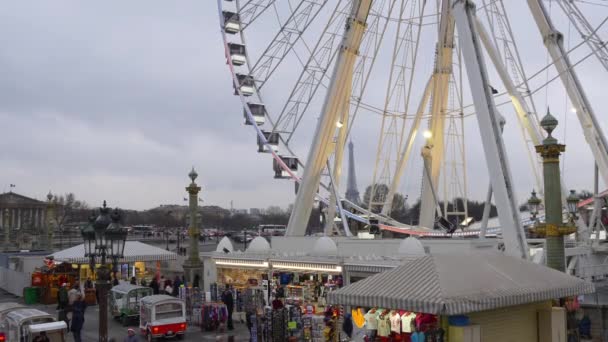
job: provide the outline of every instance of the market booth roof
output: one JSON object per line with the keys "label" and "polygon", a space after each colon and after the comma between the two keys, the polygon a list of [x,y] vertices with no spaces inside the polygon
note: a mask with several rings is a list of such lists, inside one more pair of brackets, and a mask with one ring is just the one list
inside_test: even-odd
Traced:
{"label": "market booth roof", "polygon": [[[175,253],[137,241],[126,241],[124,252],[124,257],[118,261],[121,262],[154,261],[177,260],[177,257]],[[89,258],[85,256],[84,245],[82,244],[60,251],[54,253],[50,255],[55,261],[84,264],[89,262]],[[97,258],[99,262],[101,258]]]}
{"label": "market booth roof", "polygon": [[495,252],[482,253],[448,254],[425,256],[415,259],[393,269],[370,277],[328,294],[328,302],[332,304],[371,307],[383,307],[408,310],[433,314],[454,315],[494,309],[595,292],[593,284],[541,265]]}

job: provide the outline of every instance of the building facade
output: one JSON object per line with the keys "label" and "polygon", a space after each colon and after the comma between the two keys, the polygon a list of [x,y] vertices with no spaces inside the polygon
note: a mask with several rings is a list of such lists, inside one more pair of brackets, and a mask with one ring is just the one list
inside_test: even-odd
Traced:
{"label": "building facade", "polygon": [[5,250],[26,248],[36,245],[37,237],[42,235],[46,222],[47,203],[12,192],[0,194],[0,233],[2,236],[2,244]]}

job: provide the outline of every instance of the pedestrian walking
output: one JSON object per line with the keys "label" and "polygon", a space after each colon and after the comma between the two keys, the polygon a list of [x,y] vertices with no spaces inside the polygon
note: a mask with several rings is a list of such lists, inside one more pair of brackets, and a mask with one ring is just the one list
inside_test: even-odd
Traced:
{"label": "pedestrian walking", "polygon": [[69,306],[72,306],[77,297],[82,294],[79,285],[77,281],[68,292],[68,302]]}
{"label": "pedestrian walking", "polygon": [[69,303],[67,285],[67,283],[62,283],[61,287],[58,291],[58,305],[57,309],[60,310],[65,310]]}
{"label": "pedestrian walking", "polygon": [[72,305],[72,318],[70,330],[72,331],[74,338],[74,342],[82,342],[81,335],[81,331],[83,327],[85,319],[84,316],[86,308],[86,304],[83,300],[83,297],[80,293]]}
{"label": "pedestrian walking", "polygon": [[151,282],[149,286],[152,288],[153,292],[153,294],[159,294],[159,289],[160,287],[158,282],[156,278],[157,277],[154,277]]}
{"label": "pedestrian walking", "polygon": [[166,281],[164,276],[162,275],[161,274],[159,285],[160,289],[164,290],[166,286]]}
{"label": "pedestrian walking", "polygon": [[222,294],[222,302],[226,305],[228,313],[227,324],[228,330],[233,330],[234,328],[233,326],[232,315],[234,307],[234,300],[232,292],[230,289],[229,285],[226,285],[225,291]]}
{"label": "pedestrian walking", "polygon": [[94,287],[94,285],[90,277],[89,276],[85,282],[85,286],[84,284],[85,289],[93,289]]}
{"label": "pedestrian walking", "polygon": [[181,279],[180,278],[177,274],[174,279],[173,284],[172,296],[177,297],[179,293],[179,289],[182,283]]}
{"label": "pedestrian walking", "polygon": [[127,332],[127,336],[124,338],[123,342],[139,342],[139,340],[138,336],[135,335],[135,333],[134,329],[129,328]]}

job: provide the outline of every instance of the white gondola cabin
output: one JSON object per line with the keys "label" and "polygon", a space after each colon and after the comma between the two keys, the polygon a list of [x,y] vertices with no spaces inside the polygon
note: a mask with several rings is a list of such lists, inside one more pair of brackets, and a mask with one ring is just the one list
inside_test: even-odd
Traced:
{"label": "white gondola cabin", "polygon": [[[238,85],[241,92],[244,96],[251,96],[254,92],[255,86],[253,77],[248,75],[242,74],[237,74],[239,73],[236,74],[238,81]],[[238,95],[239,94],[237,89],[235,85],[235,88],[234,95]]]}
{"label": "white gondola cabin", "polygon": [[[266,110],[264,105],[263,104],[251,103],[247,103],[247,105],[249,109],[250,110],[255,122],[258,126],[263,125],[265,122],[265,118]],[[244,114],[245,122],[246,125],[252,125],[254,124],[250,121],[248,116],[246,110],[244,110]]]}
{"label": "white gondola cabin", "polygon": [[245,45],[240,44],[236,43],[228,43],[228,49],[232,64],[236,66],[240,66],[245,64],[246,62],[246,52]]}
{"label": "white gondola cabin", "polygon": [[228,11],[223,11],[224,23],[224,31],[229,34],[235,34],[239,32],[241,28],[240,16],[236,13]]}
{"label": "white gondola cabin", "polygon": [[[287,170],[283,169],[281,165],[278,163],[276,159],[273,159],[273,168],[275,172],[274,179],[284,179],[291,178],[291,174]],[[295,157],[290,157],[280,156],[281,159],[292,173],[297,174],[298,168],[298,159]]]}
{"label": "white gondola cabin", "polygon": [[[274,152],[278,151],[278,147],[280,138],[279,133],[275,132],[272,132],[262,131],[263,134],[268,143]],[[257,141],[258,145],[258,152],[271,152],[258,135]]]}

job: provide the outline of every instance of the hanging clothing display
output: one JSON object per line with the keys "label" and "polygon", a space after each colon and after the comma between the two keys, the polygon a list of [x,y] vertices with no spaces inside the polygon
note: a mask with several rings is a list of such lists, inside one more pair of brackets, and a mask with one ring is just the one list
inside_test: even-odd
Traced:
{"label": "hanging clothing display", "polygon": [[202,307],[201,314],[201,328],[207,331],[211,331],[217,329],[221,323],[226,323],[228,316],[228,311],[226,305],[222,303],[207,303]]}
{"label": "hanging clothing display", "polygon": [[375,309],[371,309],[364,315],[365,321],[365,328],[369,330],[377,330],[378,326],[377,319],[378,314]]}
{"label": "hanging clothing display", "polygon": [[401,318],[398,312],[394,311],[390,314],[390,319],[391,331],[395,333],[401,333]]}
{"label": "hanging clothing display", "polygon": [[412,312],[406,312],[401,318],[401,322],[402,332],[405,333],[411,333],[414,331],[413,329],[415,325],[416,314]]}
{"label": "hanging clothing display", "polygon": [[378,336],[382,337],[386,337],[390,336],[391,331],[389,314],[386,311],[378,315],[377,322],[377,330]]}

